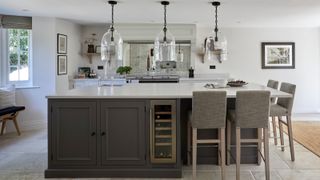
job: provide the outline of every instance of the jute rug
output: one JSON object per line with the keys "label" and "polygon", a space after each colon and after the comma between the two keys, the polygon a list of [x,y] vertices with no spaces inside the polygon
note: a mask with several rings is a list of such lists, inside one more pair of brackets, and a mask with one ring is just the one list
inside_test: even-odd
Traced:
{"label": "jute rug", "polygon": [[[292,122],[293,128],[293,137],[295,141],[296,141],[315,154],[320,157],[320,122],[308,121],[294,121]],[[286,133],[287,129],[286,126],[284,126],[284,130]]]}

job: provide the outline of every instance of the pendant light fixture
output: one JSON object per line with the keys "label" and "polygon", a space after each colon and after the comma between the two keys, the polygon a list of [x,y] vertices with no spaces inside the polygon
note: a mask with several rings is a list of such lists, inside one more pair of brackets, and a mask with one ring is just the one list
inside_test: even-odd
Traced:
{"label": "pendant light fixture", "polygon": [[219,32],[218,25],[218,7],[220,6],[220,2],[219,1],[216,1],[212,2],[212,4],[215,8],[215,26],[213,35],[206,38],[205,41],[204,45],[205,51],[205,59],[206,59],[210,61],[216,58],[218,59],[220,63],[223,61],[227,60],[227,41],[225,37],[223,36],[221,32]]}
{"label": "pendant light fixture", "polygon": [[176,60],[175,45],[175,39],[173,35],[170,32],[167,27],[167,18],[166,20],[167,14],[167,7],[170,3],[167,1],[161,1],[161,3],[164,7],[164,25],[163,29],[158,35],[155,40],[154,45],[154,53],[155,61],[174,61]]}
{"label": "pendant light fixture", "polygon": [[122,58],[123,45],[123,41],[119,33],[115,30],[114,25],[114,7],[117,3],[117,1],[107,1],[109,2],[107,3],[111,5],[111,15],[112,19],[110,28],[108,30],[103,36],[102,40],[101,41],[101,60],[106,62],[105,63],[105,68],[104,66],[105,74],[105,78],[107,78],[107,74],[111,76],[115,75],[117,67],[122,66],[123,63]]}

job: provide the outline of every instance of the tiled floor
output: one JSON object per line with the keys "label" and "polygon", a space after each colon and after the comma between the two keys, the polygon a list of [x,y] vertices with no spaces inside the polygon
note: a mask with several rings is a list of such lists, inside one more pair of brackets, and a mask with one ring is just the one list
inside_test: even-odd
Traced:
{"label": "tiled floor", "polygon": [[[41,130],[24,132],[21,136],[17,136],[16,133],[11,133],[0,136],[0,179],[17,180],[37,180],[44,179],[44,170],[47,166],[47,140],[46,129]],[[320,158],[309,151],[299,144],[295,142],[296,162],[291,162],[288,148],[285,152],[281,152],[278,148],[273,145],[273,141],[270,141],[271,180],[320,180]],[[241,180],[257,180],[264,179],[264,166],[262,162],[261,166],[253,165],[241,165]],[[218,166],[208,165],[200,165],[198,169],[197,179],[204,180],[220,179],[220,171]],[[227,179],[234,180],[235,178],[235,165],[227,166]],[[191,179],[191,167],[183,167],[183,179]]]}

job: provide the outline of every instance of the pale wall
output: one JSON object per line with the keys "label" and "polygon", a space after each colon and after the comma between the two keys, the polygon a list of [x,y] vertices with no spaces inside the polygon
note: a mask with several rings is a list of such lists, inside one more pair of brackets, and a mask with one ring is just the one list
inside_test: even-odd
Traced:
{"label": "pale wall", "polygon": [[[57,92],[61,92],[66,91],[70,89],[69,80],[70,79],[72,79],[77,72],[79,65],[80,67],[83,62],[81,54],[81,39],[82,41],[81,32],[81,26],[77,24],[64,20],[60,19],[56,19],[56,33],[67,35],[67,75],[57,75],[57,72],[56,75],[56,90]],[[57,60],[57,55],[56,57],[56,62]]]}
{"label": "pale wall", "polygon": [[[32,33],[33,51],[33,85],[41,87],[34,89],[18,89],[16,95],[16,100],[18,105],[24,105],[27,109],[21,113],[18,118],[22,130],[39,126],[43,126],[47,121],[47,101],[45,98],[46,95],[51,94],[55,92],[55,76],[56,72],[55,53],[56,46],[55,25],[55,18],[33,17]],[[13,130],[9,126],[8,131]]]}
{"label": "pale wall", "polygon": [[[233,77],[236,79],[241,79],[249,82],[253,82],[262,84],[266,84],[269,79],[274,79],[283,82],[289,82],[297,85],[296,95],[293,112],[300,113],[317,112],[319,109],[319,102],[320,82],[319,78],[320,68],[320,60],[319,53],[320,49],[319,42],[319,28],[227,28],[222,30],[228,41],[228,61],[219,64],[218,62],[210,63],[208,62],[202,63],[199,58],[195,59],[196,73],[228,72]],[[295,55],[296,69],[261,69],[261,42],[277,42],[275,41],[291,42],[295,42]],[[200,47],[203,40],[213,29],[206,27],[197,27],[197,47]],[[209,70],[209,64],[214,64],[217,66],[217,70]]]}

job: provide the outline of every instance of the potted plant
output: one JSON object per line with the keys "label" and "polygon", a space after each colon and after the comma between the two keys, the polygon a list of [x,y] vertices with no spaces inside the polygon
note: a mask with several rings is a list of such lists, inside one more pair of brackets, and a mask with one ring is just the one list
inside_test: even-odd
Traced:
{"label": "potted plant", "polygon": [[132,69],[132,67],[128,66],[122,66],[118,67],[118,68],[116,72],[120,74],[121,75],[125,75],[129,74]]}

